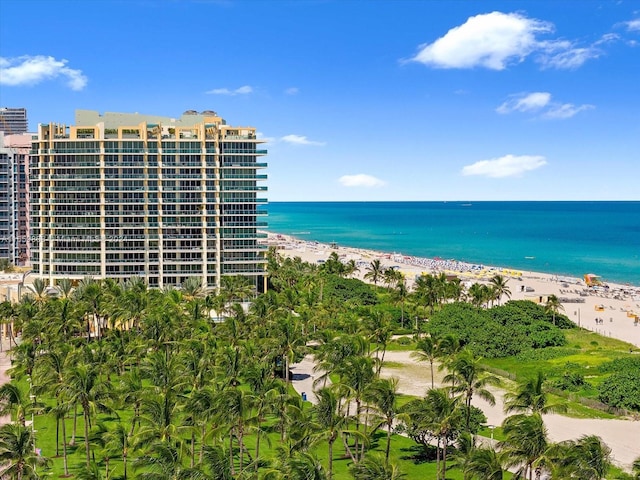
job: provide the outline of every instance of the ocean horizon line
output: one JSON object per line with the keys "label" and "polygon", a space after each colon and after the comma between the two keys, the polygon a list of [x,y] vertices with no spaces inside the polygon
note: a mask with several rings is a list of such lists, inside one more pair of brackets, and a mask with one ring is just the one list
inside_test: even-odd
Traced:
{"label": "ocean horizon line", "polygon": [[582,278],[587,273],[595,274],[612,283],[640,285],[640,201],[458,201],[430,201],[286,202],[273,202],[267,210],[268,224],[266,231],[295,236],[302,239],[387,253],[399,252],[405,255],[427,258],[442,258],[455,259],[462,262]]}
{"label": "ocean horizon line", "polygon": [[458,203],[463,202],[467,203],[471,202],[476,203],[640,203],[640,200],[468,200],[463,200],[269,200],[266,204],[281,203]]}

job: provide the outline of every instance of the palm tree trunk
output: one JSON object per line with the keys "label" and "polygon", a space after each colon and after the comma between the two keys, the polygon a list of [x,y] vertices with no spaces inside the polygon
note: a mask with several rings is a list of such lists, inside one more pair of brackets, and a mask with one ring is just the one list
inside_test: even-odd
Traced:
{"label": "palm tree trunk", "polygon": [[244,454],[243,433],[243,428],[242,421],[240,421],[238,430],[239,430],[238,440],[239,446],[239,473],[241,474],[243,470]]}
{"label": "palm tree trunk", "polygon": [[191,443],[190,450],[191,455],[190,466],[192,468],[194,468],[195,464],[195,431],[196,430],[192,429],[191,436]]}
{"label": "palm tree trunk", "polygon": [[63,414],[62,421],[62,429],[63,443],[62,441],[63,449],[63,456],[64,474],[65,476],[69,476],[68,465],[67,457],[66,440],[66,424],[65,417]]}
{"label": "palm tree trunk", "polygon": [[85,440],[86,462],[86,466],[89,467],[90,465],[90,453],[89,430],[89,418],[88,411],[84,409],[84,432]]}
{"label": "palm tree trunk", "polygon": [[430,360],[431,379],[431,388],[434,389],[434,371],[433,360]]}
{"label": "palm tree trunk", "polygon": [[233,458],[233,432],[234,431],[230,430],[229,437],[229,443],[230,441],[229,448],[229,455],[230,467],[231,475],[235,477],[235,470]]}
{"label": "palm tree trunk", "polygon": [[207,423],[203,422],[201,432],[201,441],[199,455],[199,464],[202,464],[205,442],[206,428],[206,424]]}
{"label": "palm tree trunk", "polygon": [[443,449],[442,468],[442,480],[446,480],[446,468],[447,446],[446,437],[445,440],[443,444]]}
{"label": "palm tree trunk", "polygon": [[390,449],[391,440],[391,436],[392,422],[388,422],[387,439],[385,454],[385,465],[388,465],[389,461]]}
{"label": "palm tree trunk", "polygon": [[440,448],[441,440],[439,435],[437,439],[436,460],[436,467],[437,477],[436,475],[437,480],[440,480]]}
{"label": "palm tree trunk", "polygon": [[59,434],[60,420],[58,416],[56,414],[56,457],[59,457]]}
{"label": "palm tree trunk", "polygon": [[328,445],[328,480],[332,480],[333,476],[333,440],[329,440]]}
{"label": "palm tree trunk", "polygon": [[258,430],[256,434],[257,436],[256,440],[255,457],[255,471],[257,474],[259,463],[258,459],[259,459],[260,446],[261,432],[260,426],[261,426],[259,421],[258,424]]}
{"label": "palm tree trunk", "polygon": [[74,404],[74,415],[73,424],[72,437],[70,443],[70,445],[74,446],[75,445],[75,441],[77,430],[77,404]]}

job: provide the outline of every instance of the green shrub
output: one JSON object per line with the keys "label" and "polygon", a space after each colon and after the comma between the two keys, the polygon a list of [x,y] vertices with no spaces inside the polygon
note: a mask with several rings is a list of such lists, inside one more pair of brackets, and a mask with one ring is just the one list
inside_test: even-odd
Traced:
{"label": "green shrub", "polygon": [[336,275],[327,275],[323,290],[323,294],[326,300],[334,300],[343,303],[349,302],[358,305],[375,305],[378,301],[374,289],[369,285],[357,279],[349,279],[340,277]]}
{"label": "green shrub", "polygon": [[636,356],[637,357],[628,357],[618,358],[600,365],[599,370],[604,373],[608,373],[626,371],[640,372],[640,357]]}
{"label": "green shrub", "polygon": [[612,407],[630,409],[628,410],[640,411],[640,371],[620,371],[612,374],[602,382],[598,389],[600,401]]}

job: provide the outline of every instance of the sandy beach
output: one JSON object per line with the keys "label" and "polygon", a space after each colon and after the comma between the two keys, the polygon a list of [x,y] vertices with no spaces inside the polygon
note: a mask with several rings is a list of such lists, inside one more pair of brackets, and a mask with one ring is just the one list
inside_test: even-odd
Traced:
{"label": "sandy beach", "polygon": [[631,315],[640,315],[640,287],[609,283],[607,288],[589,289],[583,279],[492,266],[478,265],[451,260],[422,258],[326,244],[302,240],[291,236],[272,233],[268,234],[267,245],[276,247],[281,255],[288,257],[299,257],[303,260],[312,263],[320,263],[326,260],[332,252],[336,252],[343,262],[354,260],[359,269],[355,277],[363,279],[367,266],[377,258],[385,268],[394,267],[403,273],[410,289],[416,277],[424,273],[454,275],[461,279],[467,286],[477,282],[488,282],[496,273],[508,278],[508,286],[511,292],[511,299],[518,300],[527,299],[545,304],[548,295],[556,295],[564,308],[560,311],[581,327],[602,335],[619,339],[640,347],[640,325]]}

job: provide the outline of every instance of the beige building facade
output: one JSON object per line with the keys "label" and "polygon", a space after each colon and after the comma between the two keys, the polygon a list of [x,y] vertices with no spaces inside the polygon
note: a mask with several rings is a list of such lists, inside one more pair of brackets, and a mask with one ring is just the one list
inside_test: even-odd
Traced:
{"label": "beige building facade", "polygon": [[190,277],[199,277],[206,288],[218,288],[222,275],[241,275],[249,278],[259,291],[264,287],[265,263],[262,227],[266,227],[266,175],[259,172],[267,166],[261,159],[267,152],[261,146],[254,127],[230,127],[214,112],[186,112],[180,118],[86,111],[76,111],[76,126],[41,124],[33,141],[30,159],[31,187],[31,259],[33,275],[47,280],[52,285],[62,278],[81,279],[85,277],[124,279],[140,276],[152,287],[178,286]]}

